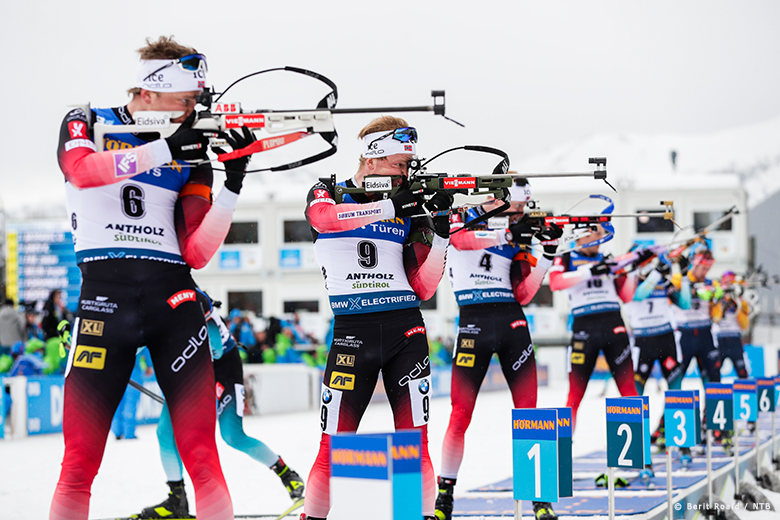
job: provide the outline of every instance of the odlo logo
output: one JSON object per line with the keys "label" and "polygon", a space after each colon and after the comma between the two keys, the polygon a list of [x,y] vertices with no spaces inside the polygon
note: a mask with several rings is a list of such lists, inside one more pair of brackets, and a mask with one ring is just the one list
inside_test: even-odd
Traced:
{"label": "odlo logo", "polygon": [[76,367],[98,370],[103,370],[105,365],[106,348],[94,347],[82,345],[78,345],[76,349],[73,365]]}
{"label": "odlo logo", "polygon": [[198,349],[208,337],[208,333],[206,325],[203,325],[197,334],[197,336],[190,337],[187,345],[180,356],[177,357],[171,365],[171,368],[175,373],[181,370],[189,359],[191,359],[198,350]]}
{"label": "odlo logo", "polygon": [[518,360],[513,365],[513,370],[516,371],[520,368],[527,359],[532,355],[533,351],[533,344],[530,344],[523,352]]}

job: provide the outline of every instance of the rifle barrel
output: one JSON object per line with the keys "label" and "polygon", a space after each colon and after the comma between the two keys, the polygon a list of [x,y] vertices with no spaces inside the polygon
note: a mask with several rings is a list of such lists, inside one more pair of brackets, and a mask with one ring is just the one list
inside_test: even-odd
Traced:
{"label": "rifle barrel", "polygon": [[379,112],[434,112],[434,106],[407,106],[405,107],[384,107],[362,108],[336,108],[330,109],[330,113],[336,114],[372,113]]}

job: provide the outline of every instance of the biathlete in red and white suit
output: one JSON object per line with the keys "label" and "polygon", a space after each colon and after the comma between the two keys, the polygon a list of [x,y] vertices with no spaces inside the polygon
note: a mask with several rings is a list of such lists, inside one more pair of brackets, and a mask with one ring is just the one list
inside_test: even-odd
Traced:
{"label": "biathlete in red and white suit", "polygon": [[[123,395],[135,361],[136,350],[145,345],[149,347],[158,381],[169,407],[177,445],[194,485],[198,518],[233,519],[232,504],[220,466],[215,441],[214,379],[204,314],[197,300],[190,269],[204,267],[227,235],[248,159],[225,163],[229,178],[215,200],[211,201],[212,170],[208,162],[194,168],[186,161],[206,159],[208,136],[190,127],[196,97],[205,85],[206,58],[164,36],[142,48],[136,91],[128,105],[111,109],[71,110],[62,122],[58,156],[64,179],[77,259],[83,277],[79,305],[65,377],[63,430],[65,447],[61,473],[50,509],[50,519],[87,520],[91,485],[100,465],[113,414]],[[117,126],[133,123],[133,113],[147,110],[180,112],[172,121],[183,124],[176,133],[165,140],[142,134],[116,133],[104,136],[105,151],[97,152],[91,128],[94,121]]]}
{"label": "biathlete in red and white suit", "polygon": [[[573,427],[576,422],[577,411],[596,363],[600,351],[602,350],[622,396],[637,396],[628,334],[620,312],[620,303],[632,300],[636,286],[636,277],[633,273],[627,276],[613,276],[603,254],[599,252],[599,245],[594,245],[555,258],[553,266],[550,271],[550,287],[553,291],[566,290],[573,318],[572,331],[572,343],[569,347],[569,394],[566,406],[572,408]],[[576,244],[581,245],[600,240],[604,235],[604,228],[599,225],[593,232],[578,239]]]}
{"label": "biathlete in red and white suit", "polygon": [[[536,238],[552,243],[544,247],[545,254],[536,259],[524,245],[530,245],[533,232],[521,219],[525,204],[530,198],[530,190],[524,178],[510,188],[511,207],[505,213],[511,222],[507,228],[489,229],[488,225],[459,231],[465,224],[499,205],[500,201],[490,200],[481,206],[470,210],[464,218],[453,214],[447,264],[447,273],[460,309],[458,334],[453,357],[451,388],[452,410],[442,449],[442,465],[438,482],[436,509],[437,518],[449,520],[452,516],[454,487],[463,456],[465,434],[471,420],[478,393],[493,354],[497,354],[516,408],[535,408],[537,401],[537,378],[534,348],[522,306],[528,304],[537,292],[552,261],[562,230],[556,226],[544,229]],[[544,507],[551,509],[549,503],[534,503],[535,510]]]}
{"label": "biathlete in red and white suit", "polygon": [[[309,191],[305,215],[313,230],[315,252],[321,266],[335,319],[333,338],[322,385],[320,425],[323,433],[318,455],[309,475],[303,517],[310,519],[325,518],[329,512],[330,436],[339,432],[355,432],[372,396],[380,370],[397,429],[420,429],[422,438],[423,514],[433,516],[435,494],[434,475],[427,447],[427,425],[429,418],[431,392],[427,337],[419,305],[434,295],[443,274],[449,233],[449,218],[445,215],[434,219],[433,230],[427,225],[428,218],[409,218],[420,211],[423,199],[406,188],[407,164],[416,152],[417,132],[402,119],[386,116],[373,121],[360,132],[364,147],[357,175],[340,186],[361,187],[366,176],[373,176],[375,182],[402,186],[392,198],[378,201],[356,194],[336,205],[334,187],[320,181]],[[445,210],[451,206],[451,198],[439,192],[427,203],[432,209]]]}

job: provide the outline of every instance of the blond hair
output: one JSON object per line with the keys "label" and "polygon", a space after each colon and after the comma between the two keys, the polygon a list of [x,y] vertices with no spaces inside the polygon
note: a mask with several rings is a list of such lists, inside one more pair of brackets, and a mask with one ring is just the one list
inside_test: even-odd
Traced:
{"label": "blond hair", "polygon": [[[182,45],[175,41],[173,36],[161,36],[153,42],[150,38],[146,38],[146,45],[137,50],[141,60],[168,59],[174,59],[189,55],[198,53],[196,49]],[[127,92],[133,96],[140,94],[141,89],[137,87],[129,88]]]}
{"label": "blond hair", "polygon": [[[409,125],[405,119],[392,116],[381,116],[374,119],[359,132],[358,139],[362,139],[367,135],[377,132],[388,132],[400,128],[408,127]],[[363,168],[367,159],[361,156],[360,159],[359,168]],[[383,157],[379,159],[385,160],[386,158]]]}

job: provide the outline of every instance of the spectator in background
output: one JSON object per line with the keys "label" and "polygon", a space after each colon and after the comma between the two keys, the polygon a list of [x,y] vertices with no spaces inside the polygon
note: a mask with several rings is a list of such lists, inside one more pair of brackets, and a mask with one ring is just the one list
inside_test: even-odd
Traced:
{"label": "spectator in background", "polygon": [[255,334],[252,326],[245,312],[238,309],[234,309],[230,312],[229,319],[229,330],[231,335],[240,343],[244,345],[246,349],[254,347],[256,343]]}
{"label": "spectator in background", "polygon": [[35,310],[35,303],[25,305],[25,310],[24,314],[26,323],[26,335],[27,339],[37,338],[43,340],[44,336],[40,321],[40,313]]}
{"label": "spectator in background", "polygon": [[63,320],[73,321],[73,315],[67,308],[62,298],[62,292],[58,289],[53,289],[43,307],[43,315],[41,323],[41,327],[44,335],[44,341],[49,339],[58,337],[57,325]]}
{"label": "spectator in background", "polygon": [[7,298],[0,308],[0,355],[10,355],[11,347],[18,342],[23,342],[27,340],[25,320],[24,316],[15,310],[13,299]]}

